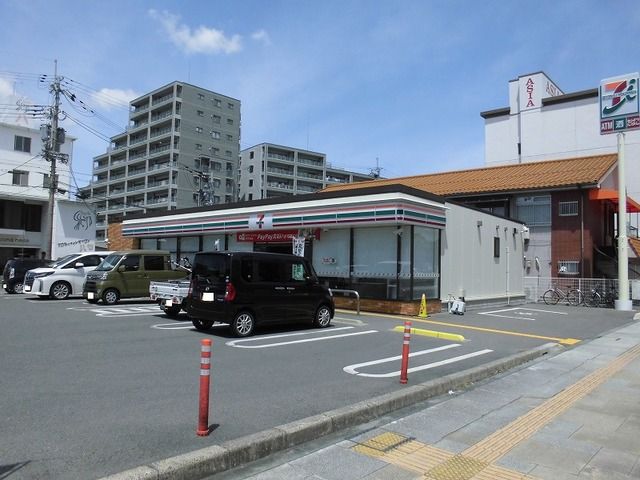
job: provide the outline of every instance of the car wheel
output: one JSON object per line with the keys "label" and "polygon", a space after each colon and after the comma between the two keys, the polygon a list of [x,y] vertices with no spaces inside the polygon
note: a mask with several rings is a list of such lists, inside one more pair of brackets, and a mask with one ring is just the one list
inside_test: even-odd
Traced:
{"label": "car wheel", "polygon": [[110,305],[114,305],[118,302],[120,297],[119,292],[115,289],[111,288],[106,290],[103,294],[103,300],[106,304]]}
{"label": "car wheel", "polygon": [[11,293],[23,293],[23,283],[21,282],[19,282],[15,284],[13,288],[13,292]]}
{"label": "car wheel", "polygon": [[181,306],[179,305],[175,305],[170,307],[164,306],[163,305],[163,310],[166,315],[173,318],[177,317],[181,311]]}
{"label": "car wheel", "polygon": [[50,289],[50,297],[51,297],[57,300],[63,300],[68,298],[71,292],[70,286],[67,282],[60,281],[53,284]]}
{"label": "car wheel", "polygon": [[255,320],[253,316],[250,312],[245,311],[238,313],[231,324],[231,329],[235,336],[242,337],[246,337],[252,335],[255,329]]}
{"label": "car wheel", "polygon": [[205,320],[194,318],[192,318],[192,323],[197,330],[204,331],[208,331],[212,326],[214,322],[210,320]]}
{"label": "car wheel", "polygon": [[325,328],[329,326],[331,321],[331,312],[329,308],[325,305],[321,305],[316,312],[314,319],[314,325],[319,328]]}

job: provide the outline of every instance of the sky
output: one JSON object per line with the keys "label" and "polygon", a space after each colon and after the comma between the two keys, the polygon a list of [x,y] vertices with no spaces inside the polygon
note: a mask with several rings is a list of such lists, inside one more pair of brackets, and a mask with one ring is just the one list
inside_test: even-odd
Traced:
{"label": "sky", "polygon": [[92,158],[107,151],[108,138],[123,131],[128,121],[128,101],[177,79],[241,100],[242,123],[240,149],[267,142],[325,153],[331,165],[367,174],[378,165],[384,178],[481,167],[484,163],[484,122],[479,112],[508,106],[508,81],[520,76],[542,70],[566,93],[598,87],[601,79],[640,70],[637,49],[640,26],[640,3],[635,0],[601,1],[431,0],[220,1],[113,1],[0,0],[0,121],[17,121],[12,107],[19,100],[26,104],[51,104],[47,84],[54,72],[54,59],[65,88],[77,101],[62,100],[66,118],[61,123],[74,138],[73,168],[80,186],[91,181]]}

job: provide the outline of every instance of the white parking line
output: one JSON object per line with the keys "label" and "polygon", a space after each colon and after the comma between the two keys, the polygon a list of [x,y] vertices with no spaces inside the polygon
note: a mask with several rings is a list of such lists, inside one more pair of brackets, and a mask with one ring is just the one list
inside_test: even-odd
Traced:
{"label": "white parking line", "polygon": [[68,307],[67,310],[84,311],[94,312],[98,317],[118,317],[135,316],[148,315],[154,313],[160,313],[162,312],[157,305],[146,305],[148,306],[130,307],[100,307],[98,308],[94,307],[84,308]]}
{"label": "white parking line", "polygon": [[[370,374],[358,372],[357,369],[361,367],[390,362],[399,360],[403,357],[400,354],[399,356],[389,357],[383,359],[351,365],[343,368],[346,373],[365,377],[380,378],[388,378],[400,375],[400,371],[378,374]],[[415,367],[408,368],[408,373],[430,369],[486,354],[493,351],[489,349],[482,350],[432,363]],[[446,346],[410,353],[409,357],[417,356],[444,350],[461,346],[460,344],[452,344]]]}
{"label": "white parking line", "polygon": [[[252,338],[246,339],[234,340],[226,343],[226,345],[238,348],[247,348],[252,349],[267,348],[287,345],[320,341],[325,340],[373,333],[377,333],[377,330],[372,330],[334,335],[324,335],[324,333],[332,333],[338,331],[353,329],[355,327],[339,327],[323,332],[316,331],[287,334],[283,334]],[[262,345],[238,345],[241,343],[246,343],[266,340],[280,338],[307,335],[311,335],[314,334],[319,334],[324,336],[284,342],[269,343]]]}
{"label": "white parking line", "polygon": [[[535,321],[535,318],[526,318],[534,315],[532,312],[548,313],[560,315],[568,315],[568,312],[560,312],[540,309],[517,307],[513,307],[515,308],[504,309],[486,312],[477,312],[481,315],[484,315],[496,317],[513,319],[522,320]],[[519,316],[501,315],[498,313],[513,312]]]}
{"label": "white parking line", "polygon": [[151,328],[162,330],[170,330],[191,329],[195,329],[191,321],[180,321],[182,322],[177,322],[161,324],[152,325]]}

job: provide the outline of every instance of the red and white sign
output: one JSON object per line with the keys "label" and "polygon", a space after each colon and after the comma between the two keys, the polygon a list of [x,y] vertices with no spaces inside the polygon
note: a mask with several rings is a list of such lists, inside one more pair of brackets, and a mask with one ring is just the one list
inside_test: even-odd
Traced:
{"label": "red and white sign", "polygon": [[237,232],[236,237],[238,242],[251,242],[274,243],[290,243],[293,239],[298,237],[298,230],[283,230],[279,231],[264,231],[242,232]]}

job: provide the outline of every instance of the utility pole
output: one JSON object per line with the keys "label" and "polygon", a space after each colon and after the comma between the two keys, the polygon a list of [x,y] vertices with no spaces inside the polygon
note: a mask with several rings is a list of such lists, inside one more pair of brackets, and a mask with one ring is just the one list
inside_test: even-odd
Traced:
{"label": "utility pole", "polygon": [[49,220],[48,239],[48,257],[53,259],[53,252],[55,239],[53,233],[54,227],[55,205],[55,195],[57,190],[56,165],[58,156],[58,129],[60,109],[60,94],[61,90],[60,83],[61,79],[57,73],[57,60],[54,60],[54,80],[50,87],[50,91],[54,96],[53,106],[51,108],[51,121],[48,135],[48,139],[45,144],[45,159],[50,162],[50,175],[48,215]]}

